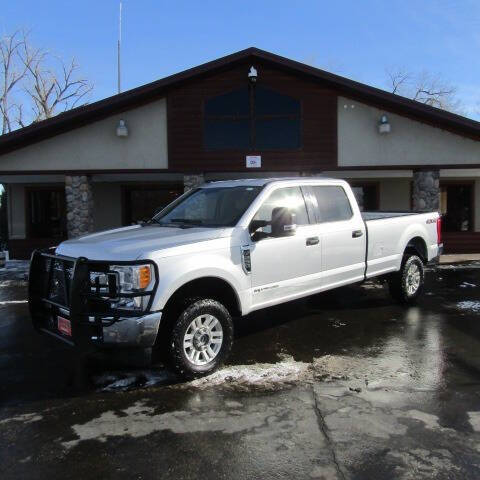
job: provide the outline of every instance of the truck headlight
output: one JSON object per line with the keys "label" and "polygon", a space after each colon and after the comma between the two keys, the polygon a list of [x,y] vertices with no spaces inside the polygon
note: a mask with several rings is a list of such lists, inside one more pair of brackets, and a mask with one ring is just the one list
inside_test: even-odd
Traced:
{"label": "truck headlight", "polygon": [[[128,293],[143,292],[152,288],[155,281],[154,272],[151,265],[147,264],[145,265],[112,265],[109,269],[118,275],[118,282],[117,286],[119,293]],[[112,307],[117,308],[140,310],[146,310],[151,295],[143,295],[145,296],[121,297],[112,303]]]}
{"label": "truck headlight", "polygon": [[151,265],[111,265],[110,270],[118,273],[118,286],[121,293],[128,293],[146,290],[151,284],[154,279]]}

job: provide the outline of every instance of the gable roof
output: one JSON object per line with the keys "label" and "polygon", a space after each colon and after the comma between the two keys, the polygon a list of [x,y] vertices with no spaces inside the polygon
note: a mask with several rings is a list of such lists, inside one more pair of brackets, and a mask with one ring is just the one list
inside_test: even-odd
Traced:
{"label": "gable roof", "polygon": [[150,83],[101,100],[96,102],[67,111],[56,116],[0,136],[0,155],[54,136],[149,102],[164,96],[169,89],[188,81],[223,70],[248,60],[253,63],[258,60],[275,67],[320,83],[335,90],[340,94],[415,119],[453,132],[465,136],[480,140],[480,122],[397,95],[349,79],[278,55],[252,47]]}

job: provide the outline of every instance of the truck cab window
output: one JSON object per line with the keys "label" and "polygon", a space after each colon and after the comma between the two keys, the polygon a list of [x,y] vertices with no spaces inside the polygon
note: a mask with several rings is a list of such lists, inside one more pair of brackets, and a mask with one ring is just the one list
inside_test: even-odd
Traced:
{"label": "truck cab window", "polygon": [[313,186],[312,190],[317,203],[317,220],[319,223],[339,221],[347,220],[351,218],[353,214],[348,198],[343,188],[339,186]]}
{"label": "truck cab window", "polygon": [[252,222],[257,221],[265,222],[266,225],[252,232],[252,239],[255,241],[271,236],[271,228],[272,214],[274,209],[280,207],[287,207],[294,215],[294,221],[297,226],[309,224],[308,216],[304,199],[301,191],[299,187],[288,187],[275,190],[264,202],[252,220]]}

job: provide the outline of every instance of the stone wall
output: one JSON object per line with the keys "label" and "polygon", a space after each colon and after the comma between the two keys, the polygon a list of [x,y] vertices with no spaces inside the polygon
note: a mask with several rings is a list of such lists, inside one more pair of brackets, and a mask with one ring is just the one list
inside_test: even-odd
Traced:
{"label": "stone wall", "polygon": [[93,198],[91,182],[89,177],[84,175],[78,176],[67,176],[65,178],[65,185],[67,216],[67,229],[69,238],[73,238],[93,232]]}
{"label": "stone wall", "polygon": [[439,170],[422,170],[420,171],[415,171],[413,175],[413,188],[412,192],[413,210],[427,212],[439,210]]}

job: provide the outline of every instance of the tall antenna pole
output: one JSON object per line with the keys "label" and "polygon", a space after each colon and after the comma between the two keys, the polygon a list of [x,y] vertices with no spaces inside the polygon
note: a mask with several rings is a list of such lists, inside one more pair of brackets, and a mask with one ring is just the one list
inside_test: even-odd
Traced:
{"label": "tall antenna pole", "polygon": [[118,84],[118,93],[121,93],[121,48],[122,26],[122,1],[120,1],[119,4],[119,25],[118,46],[117,56],[118,78],[117,77]]}

